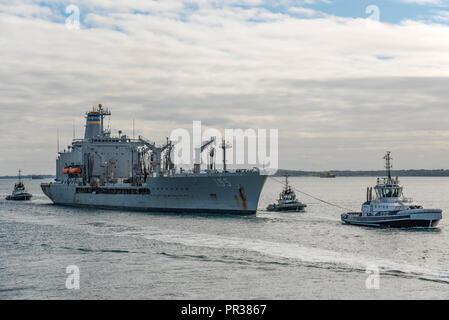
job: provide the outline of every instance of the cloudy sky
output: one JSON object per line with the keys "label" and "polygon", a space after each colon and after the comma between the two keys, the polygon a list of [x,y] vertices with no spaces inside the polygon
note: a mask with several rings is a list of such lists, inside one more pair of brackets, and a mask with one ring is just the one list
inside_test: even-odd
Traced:
{"label": "cloudy sky", "polygon": [[[46,0],[1,0],[0,8],[0,175],[14,174],[19,167],[27,173],[53,173],[56,155],[56,129],[60,129],[61,147],[71,142],[73,120],[78,137],[82,135],[85,111],[94,104],[102,103],[112,109],[112,128],[132,135],[132,118],[136,119],[137,133],[162,142],[173,128],[191,128],[193,120],[201,120],[206,127],[223,128],[279,128],[279,160],[281,168],[308,170],[344,169],[382,169],[382,155],[387,150],[392,151],[395,168],[449,168],[449,1],[443,0],[302,0],[201,0],[197,1],[169,0],[154,1],[150,0]],[[79,9],[80,29],[76,29],[72,23],[76,13],[72,5]]]}

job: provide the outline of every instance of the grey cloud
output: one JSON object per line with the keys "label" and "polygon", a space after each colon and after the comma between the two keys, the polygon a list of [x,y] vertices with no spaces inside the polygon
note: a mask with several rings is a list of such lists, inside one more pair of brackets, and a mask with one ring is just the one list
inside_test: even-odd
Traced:
{"label": "grey cloud", "polygon": [[[448,45],[440,40],[449,34],[449,27],[414,23],[399,26],[381,25],[374,27],[358,20],[335,21],[331,18],[317,21],[288,18],[256,24],[247,22],[245,17],[259,13],[199,8],[198,13],[208,22],[184,21],[166,16],[145,17],[141,15],[96,13],[111,18],[113,23],[119,23],[125,32],[110,30],[108,24],[71,33],[64,25],[45,20],[21,18],[10,14],[0,13],[0,38],[4,45],[0,54],[0,111],[0,174],[12,174],[19,166],[30,171],[53,172],[56,143],[56,127],[61,131],[61,146],[70,143],[73,119],[79,136],[82,132],[84,112],[98,102],[112,108],[112,126],[130,134],[134,117],[140,134],[162,142],[172,129],[183,127],[190,129],[192,120],[202,120],[203,126],[219,128],[278,128],[280,136],[280,165],[287,168],[312,169],[377,168],[379,156],[387,149],[397,153],[403,167],[421,167],[423,154],[430,156],[428,166],[445,167],[449,155],[447,110],[449,75]],[[378,60],[377,55],[394,56],[391,60]],[[217,21],[222,27],[210,27],[209,21]]]}

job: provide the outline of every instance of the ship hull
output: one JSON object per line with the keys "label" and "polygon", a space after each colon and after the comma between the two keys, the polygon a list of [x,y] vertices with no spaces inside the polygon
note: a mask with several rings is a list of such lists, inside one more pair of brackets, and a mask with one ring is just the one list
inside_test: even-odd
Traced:
{"label": "ship hull", "polygon": [[418,209],[414,210],[407,210],[402,212],[398,212],[396,215],[374,216],[362,216],[358,214],[342,214],[341,219],[343,223],[362,226],[386,228],[412,228],[417,227],[432,228],[437,226],[442,217],[442,211],[438,209]]}
{"label": "ship hull", "polygon": [[267,176],[257,173],[249,172],[240,174],[205,174],[168,177],[159,177],[149,178],[149,182],[139,187],[123,186],[107,186],[91,187],[57,182],[41,184],[42,190],[55,204],[62,205],[92,208],[115,209],[165,213],[218,214],[255,215],[260,195]]}

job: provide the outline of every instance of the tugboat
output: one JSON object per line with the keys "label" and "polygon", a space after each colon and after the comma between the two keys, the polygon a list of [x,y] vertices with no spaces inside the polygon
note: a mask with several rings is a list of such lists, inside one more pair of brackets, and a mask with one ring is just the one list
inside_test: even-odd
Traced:
{"label": "tugboat", "polygon": [[336,176],[335,174],[331,172],[326,172],[328,173],[324,173],[320,174],[320,178],[335,178]]}
{"label": "tugboat", "polygon": [[296,195],[293,190],[288,183],[288,176],[285,176],[285,186],[283,190],[280,194],[277,204],[271,204],[267,207],[266,211],[278,211],[295,212],[302,211],[308,206],[296,200]]}
{"label": "tugboat", "polygon": [[362,212],[357,212],[345,213],[340,216],[343,223],[357,225],[375,227],[385,227],[389,228],[396,227],[400,228],[411,227],[424,227],[428,228],[435,227],[442,218],[442,209],[425,209],[421,206],[413,203],[412,199],[408,199],[403,196],[403,188],[399,183],[398,178],[391,178],[391,159],[389,151],[384,158],[386,161],[386,178],[382,179],[378,178],[374,190],[377,196],[373,200],[372,187],[367,188],[367,200],[362,206]]}
{"label": "tugboat", "polygon": [[12,195],[7,196],[5,200],[11,200],[18,201],[29,200],[32,198],[32,194],[31,194],[27,192],[23,183],[21,179],[21,170],[19,170],[19,181],[15,184],[14,189]]}

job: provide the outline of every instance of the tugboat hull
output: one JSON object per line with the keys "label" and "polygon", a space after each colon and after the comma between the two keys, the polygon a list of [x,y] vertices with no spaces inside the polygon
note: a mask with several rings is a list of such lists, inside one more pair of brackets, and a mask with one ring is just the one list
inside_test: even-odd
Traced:
{"label": "tugboat hull", "polygon": [[406,210],[398,212],[396,214],[372,216],[362,216],[361,213],[346,213],[341,215],[342,222],[348,224],[373,227],[390,228],[407,228],[420,227],[429,228],[436,227],[439,222],[442,218],[442,210],[438,209],[415,209],[413,210]]}
{"label": "tugboat hull", "polygon": [[25,194],[21,195],[17,195],[13,196],[11,195],[6,197],[6,200],[15,201],[26,201],[31,199],[32,197],[32,195],[30,194]]}
{"label": "tugboat hull", "polygon": [[270,205],[267,207],[267,211],[287,212],[297,212],[304,211],[307,206],[308,205],[303,204],[300,204],[296,205],[285,206],[275,205]]}

